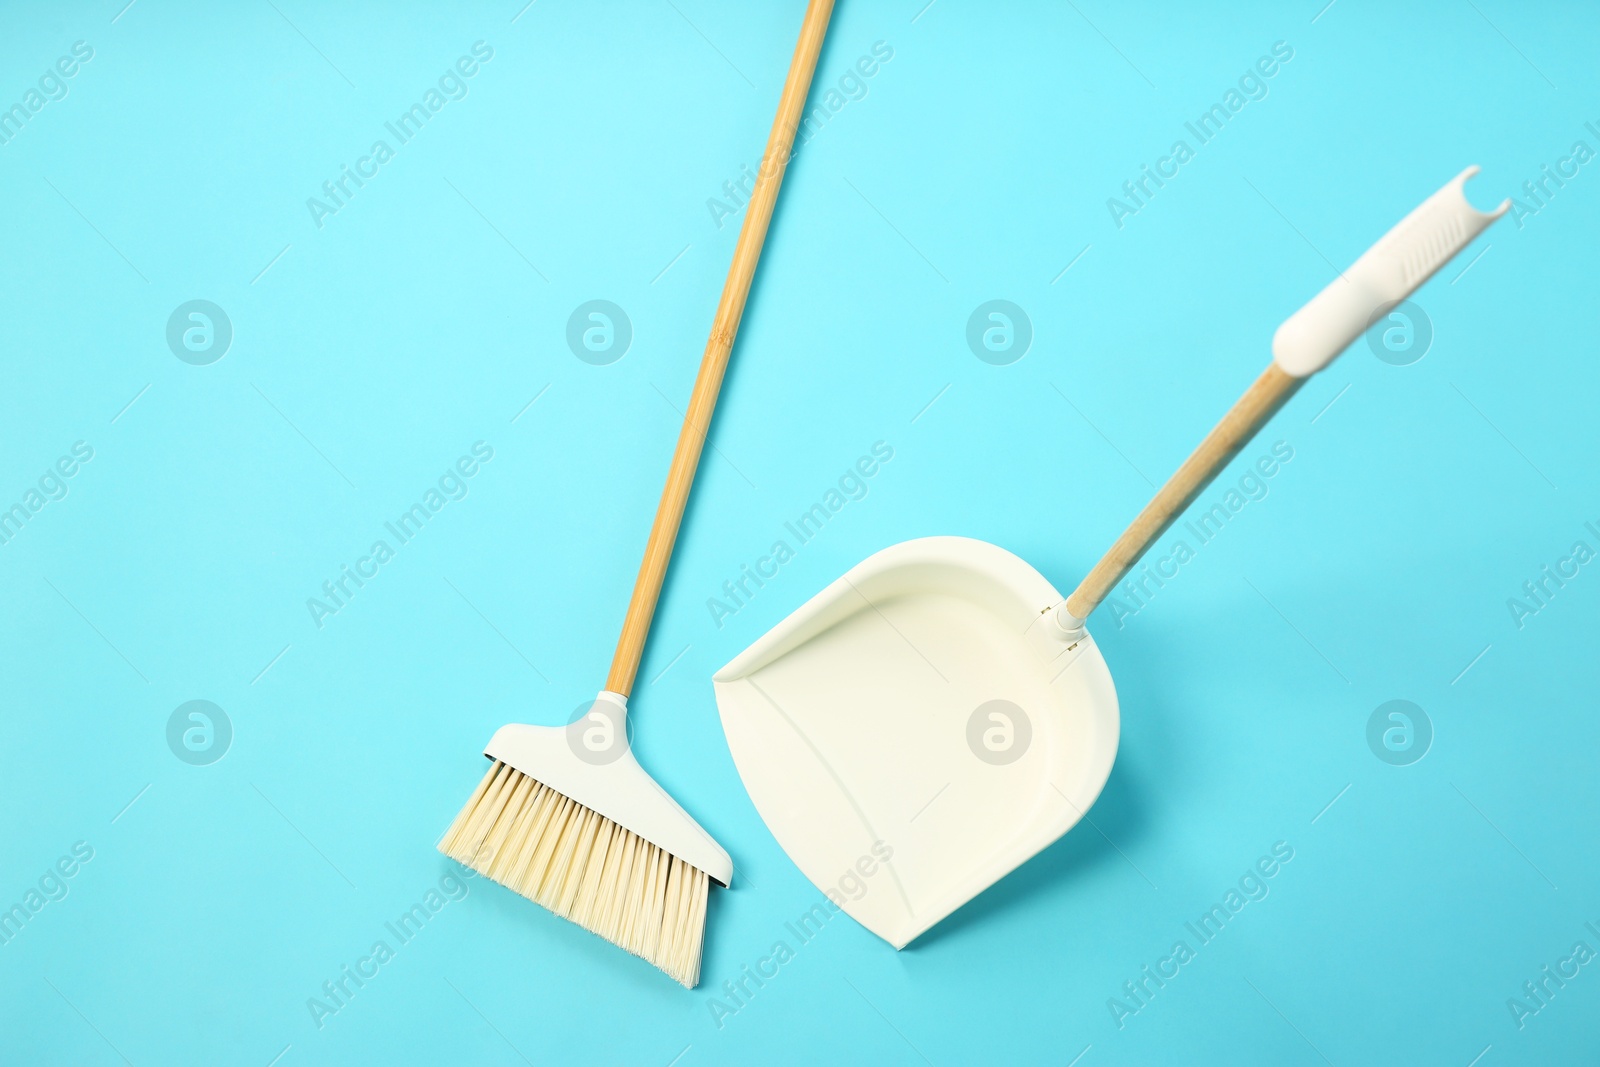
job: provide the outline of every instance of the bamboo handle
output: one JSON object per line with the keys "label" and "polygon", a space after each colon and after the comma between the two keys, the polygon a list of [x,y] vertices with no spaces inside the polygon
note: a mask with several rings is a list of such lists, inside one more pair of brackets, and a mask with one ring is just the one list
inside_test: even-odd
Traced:
{"label": "bamboo handle", "polygon": [[810,0],[739,237],[649,538],[605,688],[627,697],[631,692],[719,392],[774,208],[831,14],[834,0]]}
{"label": "bamboo handle", "polygon": [[1506,200],[1492,213],[1477,212],[1466,199],[1463,186],[1480,168],[1469,166],[1383,236],[1332,283],[1280,326],[1273,338],[1274,360],[1157,494],[1076,589],[1053,613],[1058,626],[1069,639],[1082,634],[1084,620],[1266,421],[1290,399],[1307,377],[1323,369],[1382,314],[1397,306],[1506,211],[1512,201]]}
{"label": "bamboo handle", "polygon": [[1274,361],[1264,371],[1140,513],[1064,603],[1066,611],[1079,621],[1087,617],[1155,542],[1307,379],[1286,374]]}

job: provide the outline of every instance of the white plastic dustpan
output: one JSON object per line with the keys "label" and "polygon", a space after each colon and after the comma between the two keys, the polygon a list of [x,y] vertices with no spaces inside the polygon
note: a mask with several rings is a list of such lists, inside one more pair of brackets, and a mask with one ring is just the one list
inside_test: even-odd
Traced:
{"label": "white plastic dustpan", "polygon": [[867,928],[899,949],[1068,831],[1096,799],[1110,774],[1119,739],[1118,703],[1109,670],[1083,621],[1151,545],[1304,382],[1431,276],[1510,206],[1507,200],[1491,215],[1472,209],[1462,189],[1474,166],[1429,198],[1276,332],[1273,361],[1067,599],[1022,559],[990,543],[959,537],[930,537],[901,543],[874,554],[814,597],[713,676],[726,738],[745,787],[777,841],[811,881]]}
{"label": "white plastic dustpan", "polygon": [[[1070,656],[1045,613],[1062,599],[1052,585],[1023,560],[987,542],[957,537],[931,537],[898,544],[869,557],[806,604],[714,676],[723,725],[743,781],[765,822],[804,873],[867,927],[899,948],[1068,830],[1094,801],[1110,772],[1118,742],[1117,700],[1108,668],[1087,636]],[[865,878],[857,866],[865,856],[868,869],[887,852],[881,872]]]}

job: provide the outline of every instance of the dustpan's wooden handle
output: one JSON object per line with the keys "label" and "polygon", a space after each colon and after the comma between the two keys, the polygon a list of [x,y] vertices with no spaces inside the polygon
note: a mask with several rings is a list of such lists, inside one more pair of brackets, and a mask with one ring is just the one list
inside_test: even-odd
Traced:
{"label": "dustpan's wooden handle", "polygon": [[1292,397],[1306,379],[1290,375],[1273,361],[1159,491],[1066,600],[1065,610],[1078,620],[1086,618],[1144,554],[1251,439],[1259,429]]}
{"label": "dustpan's wooden handle", "polygon": [[699,370],[605,688],[627,697],[631,692],[719,392],[771,218],[832,11],[834,0],[810,0],[767,144]]}
{"label": "dustpan's wooden handle", "polygon": [[1468,167],[1398,223],[1314,298],[1281,325],[1273,338],[1274,360],[1164,486],[1069,597],[1052,614],[1068,638],[1082,633],[1083,622],[1142,556],[1266,422],[1292,397],[1304,380],[1324,368],[1369,327],[1405,299],[1510,208],[1509,199],[1489,214],[1475,210],[1466,199],[1463,186],[1479,169]]}

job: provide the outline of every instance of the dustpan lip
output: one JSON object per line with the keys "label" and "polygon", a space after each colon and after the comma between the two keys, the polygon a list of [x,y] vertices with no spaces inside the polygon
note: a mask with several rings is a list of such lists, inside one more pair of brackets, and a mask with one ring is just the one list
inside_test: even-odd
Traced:
{"label": "dustpan lip", "polygon": [[713,682],[726,682],[744,678],[777,657],[773,654],[792,636],[847,593],[881,575],[909,566],[930,564],[956,566],[980,572],[989,578],[1002,583],[1014,594],[1025,600],[1039,600],[1043,606],[1052,606],[1062,598],[1049,581],[1021,557],[994,543],[961,535],[931,535],[899,542],[874,552],[811,597],[712,675]]}

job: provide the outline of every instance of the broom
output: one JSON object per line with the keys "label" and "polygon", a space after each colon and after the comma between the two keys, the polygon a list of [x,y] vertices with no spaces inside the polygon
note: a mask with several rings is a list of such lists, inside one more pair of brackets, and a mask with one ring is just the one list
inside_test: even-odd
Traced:
{"label": "broom", "polygon": [[733,873],[729,855],[642,769],[628,749],[624,716],[660,591],[830,17],[833,0],[810,0],[666,481],[604,690],[584,716],[567,728],[510,724],[499,729],[484,750],[492,765],[437,847],[441,852],[652,963],[690,989],[698,983],[710,881],[726,887]]}

